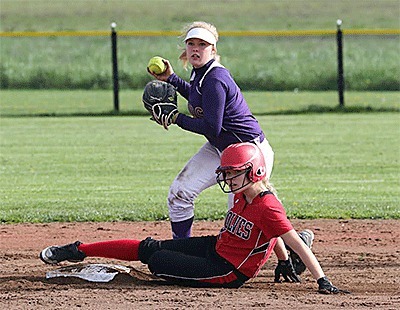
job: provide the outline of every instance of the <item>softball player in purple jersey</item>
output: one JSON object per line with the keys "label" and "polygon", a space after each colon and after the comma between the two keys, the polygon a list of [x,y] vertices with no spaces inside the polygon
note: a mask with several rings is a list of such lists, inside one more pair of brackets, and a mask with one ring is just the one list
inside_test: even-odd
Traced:
{"label": "softball player in purple jersey", "polygon": [[[172,122],[185,130],[202,135],[208,140],[178,174],[170,187],[168,198],[168,205],[173,237],[177,239],[190,237],[194,216],[194,202],[197,196],[204,190],[216,184],[215,171],[220,162],[221,152],[229,145],[240,142],[253,142],[259,146],[264,155],[267,169],[267,179],[271,174],[273,165],[274,153],[258,122],[251,112],[240,90],[227,69],[220,64],[216,44],[218,40],[218,33],[214,26],[205,22],[194,22],[186,27],[183,35],[185,45],[185,49],[180,57],[186,67],[188,62],[193,66],[189,83],[175,74],[169,61],[164,59],[167,68],[165,72],[158,75],[151,73],[155,78],[172,84],[183,97],[188,100],[188,108],[192,116],[188,116],[180,113],[175,115]],[[228,197],[228,207],[231,208],[233,204],[233,194]]]}

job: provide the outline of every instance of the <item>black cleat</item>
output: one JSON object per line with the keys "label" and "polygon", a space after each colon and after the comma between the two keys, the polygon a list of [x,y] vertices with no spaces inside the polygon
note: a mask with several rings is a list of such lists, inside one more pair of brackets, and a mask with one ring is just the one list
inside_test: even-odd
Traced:
{"label": "black cleat", "polygon": [[78,246],[82,243],[79,240],[74,243],[69,244],[62,246],[51,246],[46,248],[40,252],[39,256],[42,261],[47,264],[57,264],[63,261],[75,262],[79,262],[83,261],[86,256],[83,252],[78,250]]}
{"label": "black cleat", "polygon": [[[292,262],[292,264],[297,275],[299,275],[303,273],[306,269],[305,265],[298,255],[298,254],[289,248],[288,247],[289,252],[289,256]],[[310,230],[305,230],[301,232],[300,231],[299,236],[307,246],[311,249],[313,243],[314,237],[314,233]]]}

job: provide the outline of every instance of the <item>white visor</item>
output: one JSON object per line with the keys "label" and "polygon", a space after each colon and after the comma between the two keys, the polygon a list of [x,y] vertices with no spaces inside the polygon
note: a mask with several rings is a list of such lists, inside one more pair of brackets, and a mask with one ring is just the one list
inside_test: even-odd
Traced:
{"label": "white visor", "polygon": [[216,41],[217,43],[215,36],[209,31],[203,28],[192,28],[187,34],[184,40],[185,43],[188,39],[190,39],[195,38],[203,40],[210,44],[215,45],[216,45]]}

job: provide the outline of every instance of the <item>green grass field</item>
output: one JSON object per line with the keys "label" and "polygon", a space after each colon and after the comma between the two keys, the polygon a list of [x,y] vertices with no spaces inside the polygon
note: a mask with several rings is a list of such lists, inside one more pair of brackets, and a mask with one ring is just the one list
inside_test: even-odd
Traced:
{"label": "green grass field", "polygon": [[[84,90],[67,91],[63,90],[7,90],[0,93],[0,116],[7,117],[58,116],[103,116],[114,115],[113,106],[113,91],[99,90],[92,91]],[[254,114],[258,115],[273,114],[284,114],[334,112],[341,112],[338,108],[338,92],[307,92],[299,91],[297,92],[244,92],[246,99]],[[345,92],[345,108],[342,112],[400,112],[400,92]],[[129,91],[120,91],[120,107],[119,115],[140,116],[146,115],[141,98],[143,90]],[[178,103],[181,111],[187,113],[186,100],[179,96]]]}
{"label": "green grass field", "polygon": [[[118,22],[117,30],[170,30],[179,31],[185,24],[195,20],[205,20],[215,24],[219,31],[252,30],[335,30],[337,18],[343,19],[343,29],[398,29],[400,4],[397,0],[341,0],[333,2],[328,0],[232,1],[208,1],[198,2],[177,0],[163,1],[128,1],[122,0],[106,1],[76,0],[72,2],[57,0],[43,0],[27,1],[1,0],[1,31],[109,30],[111,21]],[[319,37],[221,37],[217,47],[223,63],[231,72],[243,90],[285,91],[297,89],[326,91],[336,89],[337,56],[336,39],[334,35]],[[107,89],[112,88],[110,37],[1,37],[0,88],[5,89]],[[400,90],[400,69],[398,58],[400,53],[399,36],[344,36],[344,67],[347,89],[355,91],[387,91]],[[120,87],[124,89],[141,89],[150,78],[145,68],[149,59],[155,55],[160,55],[170,60],[178,74],[187,78],[188,72],[184,71],[178,60],[180,40],[176,37],[118,37],[118,48]]]}
{"label": "green grass field", "polygon": [[[109,111],[112,100],[110,92],[95,92],[9,91],[1,93],[1,108],[0,131],[1,137],[0,222],[102,221],[167,219],[166,199],[168,188],[174,177],[188,159],[205,142],[202,137],[185,132],[174,126],[168,132],[148,120],[148,116],[101,116],[101,111]],[[337,99],[334,93],[255,93],[245,93],[276,153],[273,181],[290,217],[311,218],[400,218],[399,191],[399,175],[400,169],[398,96],[392,93],[348,93],[346,98],[359,106],[363,103],[378,103],[394,112],[375,113],[304,113],[310,103],[334,106]],[[201,194],[197,202],[196,219],[221,219],[226,212],[226,197],[217,186]],[[139,105],[136,92],[124,93],[122,97],[126,110],[132,101]],[[60,113],[60,117],[36,117],[37,113]],[[74,112],[90,115],[89,110],[99,117],[76,117]],[[301,113],[294,116],[281,110],[286,108],[289,112],[297,107]],[[91,104],[85,106],[91,96]],[[271,115],[276,111],[283,115]]]}
{"label": "green grass field", "polygon": [[1,0],[1,31],[33,31],[86,30],[108,30],[112,21],[116,21],[120,30],[180,30],[185,22],[196,20],[207,20],[216,24],[221,31],[232,30],[274,30],[307,29],[331,29],[335,27],[336,19],[341,18],[348,29],[360,29],[399,28],[398,17],[399,4],[397,0],[338,0],[333,2],[329,0],[219,0],[214,1],[208,0],[199,2],[195,0],[116,0],[108,1],[86,0],[76,0],[69,2],[62,0]]}
{"label": "green grass field", "polygon": [[[113,112],[111,85],[111,50],[109,37],[28,37],[12,38],[0,37],[0,223],[70,221],[93,221],[152,220],[168,218],[166,199],[169,186],[176,174],[204,142],[204,138],[181,130],[174,126],[168,132],[149,121],[141,102],[142,86],[151,79],[145,69],[148,59],[156,53],[170,59],[177,73],[187,80],[190,73],[183,70],[178,61],[180,39],[173,37],[118,37],[121,112]],[[291,218],[400,218],[400,93],[400,69],[398,58],[400,51],[399,36],[344,36],[345,108],[339,110],[336,90],[336,45],[334,35],[325,37],[255,38],[221,37],[217,47],[223,62],[243,90],[252,110],[257,116],[275,151],[275,164],[272,180]],[[206,20],[216,25],[219,31],[250,30],[336,30],[336,19],[343,19],[343,29],[399,29],[399,0],[288,0],[272,1],[250,0],[203,1],[181,0],[120,0],[108,1],[86,0],[0,0],[0,31],[67,31],[110,30],[110,22],[117,21],[117,30],[180,30],[184,24],[197,20]],[[217,186],[199,195],[196,207],[196,219],[222,219],[226,211],[226,197]],[[184,100],[180,99],[180,112],[187,112]]]}

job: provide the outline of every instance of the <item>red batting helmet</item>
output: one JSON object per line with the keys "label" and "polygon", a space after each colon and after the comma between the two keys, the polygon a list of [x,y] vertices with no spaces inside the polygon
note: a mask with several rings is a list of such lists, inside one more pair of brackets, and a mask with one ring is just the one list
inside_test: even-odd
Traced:
{"label": "red batting helmet", "polygon": [[217,177],[217,181],[221,188],[225,192],[232,192],[226,190],[227,184],[227,180],[224,171],[229,170],[234,170],[238,171],[243,170],[243,173],[247,173],[247,175],[249,182],[242,185],[242,188],[251,182],[255,183],[265,178],[266,174],[266,167],[263,154],[256,144],[248,142],[233,144],[227,147],[222,153],[220,166],[216,169]]}

